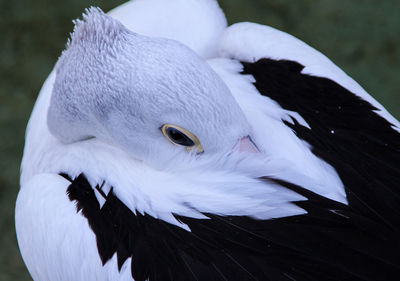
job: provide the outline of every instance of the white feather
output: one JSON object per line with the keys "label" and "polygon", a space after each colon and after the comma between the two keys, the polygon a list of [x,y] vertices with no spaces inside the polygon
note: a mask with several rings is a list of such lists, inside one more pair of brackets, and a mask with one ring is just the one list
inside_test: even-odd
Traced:
{"label": "white feather", "polygon": [[309,144],[296,137],[293,131],[281,121],[294,118],[301,124],[308,127],[308,125],[299,114],[282,109],[276,102],[269,98],[260,95],[256,88],[252,84],[254,81],[252,76],[239,74],[243,71],[242,66],[237,60],[221,59],[213,59],[208,62],[229,87],[233,95],[242,109],[252,127],[252,135],[259,148],[265,153],[268,164],[265,165],[265,171],[274,177],[286,180],[303,186],[318,194],[343,203],[347,202],[343,184],[340,179],[334,168],[321,159],[315,156],[310,149]]}
{"label": "white feather", "polygon": [[38,174],[24,184],[19,193],[16,205],[16,229],[19,246],[23,257],[33,279],[42,281],[65,280],[108,280],[107,275],[108,269],[104,268],[97,252],[96,237],[90,229],[86,218],[77,213],[75,203],[70,201],[66,195],[66,190],[70,182],[59,176],[51,174]]}
{"label": "white feather", "polygon": [[328,78],[334,81],[353,93],[370,103],[377,108],[377,113],[388,120],[393,126],[393,128],[400,132],[400,123],[380,104],[371,96],[356,82],[324,55],[300,40],[291,35],[268,26],[246,22],[235,24],[227,28],[222,36],[218,47],[220,56],[250,62],[254,62],[262,58],[269,58],[278,60],[283,59],[296,61],[305,66],[302,73]]}
{"label": "white feather", "polygon": [[209,58],[217,56],[217,45],[220,37],[227,25],[225,17],[223,12],[215,0],[139,0],[135,1],[130,1],[110,11],[109,14],[123,23],[128,28],[140,34],[156,37],[163,37],[177,40],[191,48],[204,58]]}

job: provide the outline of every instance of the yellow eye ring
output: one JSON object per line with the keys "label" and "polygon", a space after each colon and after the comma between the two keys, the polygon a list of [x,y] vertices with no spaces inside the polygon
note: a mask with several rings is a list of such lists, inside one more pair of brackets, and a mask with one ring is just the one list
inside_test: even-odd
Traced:
{"label": "yellow eye ring", "polygon": [[170,124],[165,124],[160,128],[163,134],[167,139],[169,141],[175,145],[178,145],[185,146],[187,151],[191,151],[195,148],[196,149],[196,153],[202,153],[203,149],[201,144],[199,140],[194,134],[183,128],[176,125]]}

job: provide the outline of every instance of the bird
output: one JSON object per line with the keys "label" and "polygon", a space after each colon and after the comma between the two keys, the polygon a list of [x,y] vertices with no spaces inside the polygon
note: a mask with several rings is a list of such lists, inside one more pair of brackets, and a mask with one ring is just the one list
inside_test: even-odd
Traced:
{"label": "bird", "polygon": [[15,214],[16,232],[21,254],[33,280],[112,280],[159,281],[200,280],[399,280],[400,269],[400,123],[358,84],[325,56],[293,36],[268,26],[246,22],[228,26],[223,12],[215,0],[138,0],[127,2],[106,14],[99,8],[91,7],[77,20],[66,47],[41,89],[28,124]]}

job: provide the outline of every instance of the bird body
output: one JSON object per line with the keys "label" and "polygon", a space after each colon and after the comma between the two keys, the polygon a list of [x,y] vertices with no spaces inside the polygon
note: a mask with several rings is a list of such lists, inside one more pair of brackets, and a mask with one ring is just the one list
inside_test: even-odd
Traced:
{"label": "bird body", "polygon": [[292,36],[272,28],[251,23],[239,23],[227,28],[225,17],[215,1],[184,0],[138,0],[128,2],[105,15],[101,10],[91,7],[76,24],[71,39],[53,71],[43,85],[28,125],[16,211],[16,228],[22,256],[34,280],[394,280],[400,270],[399,241],[400,192],[399,187],[400,124],[355,82],[323,55]]}

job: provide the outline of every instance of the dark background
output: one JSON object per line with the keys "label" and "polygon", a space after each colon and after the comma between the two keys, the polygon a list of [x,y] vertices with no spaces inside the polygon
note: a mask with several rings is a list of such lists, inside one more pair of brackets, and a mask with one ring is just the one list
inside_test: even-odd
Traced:
{"label": "dark background", "polygon": [[[101,7],[105,12],[124,2],[113,0],[102,1],[72,0],[67,1],[47,0],[30,1],[26,0],[0,0],[0,280],[31,280],[19,254],[14,229],[14,207],[19,185],[19,168],[23,148],[25,127],[37,95],[43,82],[48,75],[65,45],[69,33],[73,27],[71,20],[80,16],[84,8],[92,5]],[[253,21],[269,25],[292,34],[324,53],[358,82],[379,101],[396,117],[400,118],[400,2],[396,0],[351,0],[346,1],[324,0],[219,0],[221,5],[225,11],[230,24],[239,21]]]}

